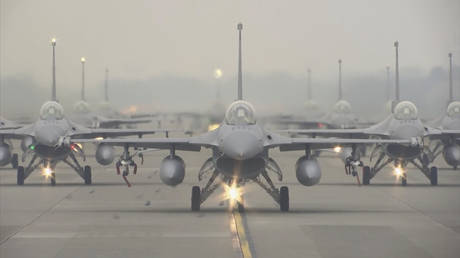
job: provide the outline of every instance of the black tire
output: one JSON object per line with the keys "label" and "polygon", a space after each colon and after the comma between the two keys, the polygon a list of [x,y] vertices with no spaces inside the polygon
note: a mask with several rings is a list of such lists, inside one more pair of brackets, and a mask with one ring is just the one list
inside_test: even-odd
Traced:
{"label": "black tire", "polygon": [[407,174],[405,173],[403,173],[402,177],[401,175],[401,180],[402,186],[406,186],[407,184]]}
{"label": "black tire", "polygon": [[194,211],[198,211],[200,210],[201,198],[201,191],[199,186],[193,186],[192,188],[191,205],[191,210]]}
{"label": "black tire", "polygon": [[24,184],[25,176],[24,171],[24,167],[22,166],[18,166],[17,171],[17,185],[22,185]]}
{"label": "black tire", "polygon": [[17,152],[16,154],[15,152],[12,156],[11,161],[12,167],[13,169],[17,169],[18,167],[19,161]]}
{"label": "black tire", "polygon": [[363,185],[369,185],[370,183],[370,167],[368,166],[364,166],[362,170],[362,175]]}
{"label": "black tire", "polygon": [[50,177],[51,181],[51,185],[54,186],[56,185],[56,176],[55,172],[52,172]]}
{"label": "black tire", "polygon": [[92,171],[90,166],[85,166],[84,169],[84,181],[86,185],[91,185],[92,183]]}
{"label": "black tire", "polygon": [[282,212],[286,212],[289,211],[289,192],[288,187],[284,186],[280,188],[280,209]]}
{"label": "black tire", "polygon": [[244,204],[240,202],[237,202],[237,208],[239,213],[243,213],[245,211]]}
{"label": "black tire", "polygon": [[438,183],[438,168],[434,166],[430,168],[430,181],[431,185],[436,186]]}

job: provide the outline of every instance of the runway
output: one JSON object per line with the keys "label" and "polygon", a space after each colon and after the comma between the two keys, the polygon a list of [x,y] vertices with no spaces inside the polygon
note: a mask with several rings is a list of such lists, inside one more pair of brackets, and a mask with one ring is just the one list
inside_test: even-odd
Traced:
{"label": "runway", "polygon": [[[284,173],[283,182],[277,182],[276,177],[272,177],[277,186],[287,185],[290,190],[290,212],[282,213],[272,199],[254,183],[244,187],[245,212],[230,211],[220,190],[204,203],[200,212],[190,212],[191,186],[206,184],[197,180],[197,171],[210,154],[207,150],[200,153],[177,152],[187,163],[185,183],[173,188],[161,183],[158,173],[159,162],[169,152],[159,151],[145,155],[145,163],[140,168],[138,174],[129,176],[133,186],[128,188],[120,176],[116,175],[114,166],[101,167],[90,156],[87,162],[93,166],[93,185],[85,186],[78,175],[61,163],[57,170],[57,185],[53,187],[38,173],[32,174],[26,181],[24,186],[16,186],[16,170],[1,168],[0,176],[0,258],[19,257],[245,257],[460,257],[460,171],[439,169],[439,186],[432,187],[424,176],[413,168],[408,173],[408,187],[402,187],[389,170],[384,170],[373,179],[370,186],[358,186],[355,178],[345,175],[341,160],[330,157],[321,157],[322,174],[321,184],[311,187],[305,187],[296,182],[294,168],[295,162],[303,152],[280,153],[272,150],[271,155],[280,165]],[[441,168],[447,168],[440,158],[436,164]]]}

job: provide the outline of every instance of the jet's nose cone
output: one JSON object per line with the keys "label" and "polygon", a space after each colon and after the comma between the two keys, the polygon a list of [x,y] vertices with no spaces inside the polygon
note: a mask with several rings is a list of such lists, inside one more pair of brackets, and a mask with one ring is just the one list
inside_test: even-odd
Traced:
{"label": "jet's nose cone", "polygon": [[259,154],[263,151],[263,147],[262,140],[257,138],[257,136],[250,132],[246,131],[237,131],[231,133],[224,138],[220,146],[221,151],[227,156],[234,159],[239,160],[244,160],[252,158]]}
{"label": "jet's nose cone", "polygon": [[44,145],[52,147],[57,145],[59,142],[60,136],[64,135],[63,134],[63,131],[59,128],[55,126],[42,126],[35,131],[35,137],[38,143]]}

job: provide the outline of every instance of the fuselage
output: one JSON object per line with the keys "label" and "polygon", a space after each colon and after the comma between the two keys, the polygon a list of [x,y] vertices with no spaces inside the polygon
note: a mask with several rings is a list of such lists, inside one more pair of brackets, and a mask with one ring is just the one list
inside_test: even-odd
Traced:
{"label": "fuselage", "polygon": [[223,124],[217,129],[218,148],[218,152],[214,160],[217,169],[226,176],[244,178],[256,178],[265,167],[265,161],[268,155],[264,150],[264,141],[265,133],[261,127],[257,124],[245,125],[233,125]]}
{"label": "fuselage", "polygon": [[63,139],[72,128],[68,121],[65,119],[48,119],[46,120],[40,120],[36,122],[34,129],[34,139],[35,137],[34,151],[40,158],[50,160],[60,160],[65,159],[68,155],[70,151],[70,146],[62,144]]}

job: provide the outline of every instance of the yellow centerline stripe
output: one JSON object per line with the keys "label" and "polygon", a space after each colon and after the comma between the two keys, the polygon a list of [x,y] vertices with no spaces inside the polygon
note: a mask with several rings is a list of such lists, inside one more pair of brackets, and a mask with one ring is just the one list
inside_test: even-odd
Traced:
{"label": "yellow centerline stripe", "polygon": [[239,242],[242,253],[243,258],[252,258],[252,254],[250,248],[249,243],[246,236],[246,233],[240,212],[236,210],[237,211],[233,211],[233,216],[235,223]]}

